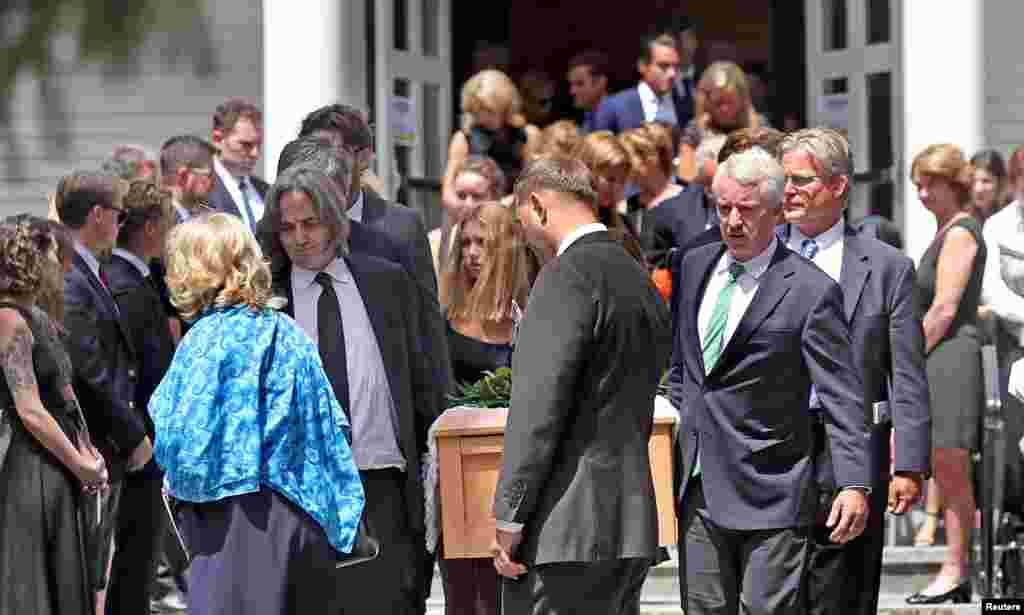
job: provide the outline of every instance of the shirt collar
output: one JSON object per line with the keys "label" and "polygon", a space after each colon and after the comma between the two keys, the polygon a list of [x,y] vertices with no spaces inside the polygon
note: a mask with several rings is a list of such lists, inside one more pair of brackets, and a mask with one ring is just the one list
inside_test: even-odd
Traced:
{"label": "shirt collar", "polygon": [[[333,278],[334,282],[344,284],[352,281],[352,274],[347,264],[343,258],[337,257],[322,270]],[[292,269],[293,282],[295,286],[300,288],[309,287],[316,284],[315,277],[321,272],[309,270],[293,264]]]}
{"label": "shirt collar", "polygon": [[[767,270],[778,246],[778,238],[773,236],[771,243],[763,252],[747,261],[741,263],[744,268],[744,275],[749,275],[757,281]],[[729,266],[735,261],[731,254],[726,251],[726,258],[722,258],[715,273],[721,273],[728,270]]]}
{"label": "shirt collar", "polygon": [[638,85],[637,89],[642,100],[645,100],[660,103],[663,97],[658,96],[646,82],[641,81]]}
{"label": "shirt collar", "polygon": [[218,155],[213,158],[213,164],[215,171],[220,177],[225,184],[233,183],[236,186],[241,190],[242,182],[246,180],[246,176],[237,177],[233,176],[230,172],[222,163]]}
{"label": "shirt collar", "polygon": [[824,251],[839,243],[843,239],[845,232],[845,221],[840,217],[836,224],[814,238],[808,238],[802,233],[796,225],[791,225],[792,241],[793,245],[800,246],[805,239],[812,239],[817,244],[819,251]]}
{"label": "shirt collar", "polygon": [[116,248],[111,252],[115,255],[119,256],[134,266],[140,273],[144,277],[148,277],[152,274],[150,268],[146,262],[133,253],[120,248]]}
{"label": "shirt collar", "polygon": [[690,80],[694,80],[695,74],[695,67],[691,64],[685,68],[680,69],[679,79],[684,80],[688,79]]}
{"label": "shirt collar", "polygon": [[607,231],[607,227],[601,223],[590,223],[578,227],[566,236],[559,245],[557,255],[561,256],[571,245],[584,236],[596,232]]}
{"label": "shirt collar", "polygon": [[83,259],[96,278],[102,280],[100,276],[100,263],[94,254],[83,244],[76,239],[74,243],[76,251]]}
{"label": "shirt collar", "polygon": [[356,200],[348,210],[348,218],[357,222],[362,223],[364,204],[364,192],[360,191],[359,195],[357,196]]}

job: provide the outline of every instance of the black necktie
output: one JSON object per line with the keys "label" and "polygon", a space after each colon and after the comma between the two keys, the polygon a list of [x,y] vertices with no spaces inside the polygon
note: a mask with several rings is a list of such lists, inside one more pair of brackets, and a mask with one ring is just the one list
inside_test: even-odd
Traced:
{"label": "black necktie", "polygon": [[323,288],[317,304],[317,326],[319,351],[325,371],[331,383],[337,399],[346,415],[350,416],[348,384],[344,332],[339,303],[332,279],[326,272],[316,273],[315,281]]}

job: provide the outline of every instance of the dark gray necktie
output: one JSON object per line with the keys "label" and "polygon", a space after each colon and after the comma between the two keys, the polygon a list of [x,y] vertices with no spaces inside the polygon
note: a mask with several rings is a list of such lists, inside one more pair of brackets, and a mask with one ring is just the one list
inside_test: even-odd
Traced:
{"label": "dark gray necktie", "polygon": [[331,276],[324,272],[318,272],[314,280],[323,288],[317,304],[317,320],[318,346],[324,369],[331,383],[337,399],[346,415],[350,417],[349,398],[349,389],[343,325],[338,299]]}

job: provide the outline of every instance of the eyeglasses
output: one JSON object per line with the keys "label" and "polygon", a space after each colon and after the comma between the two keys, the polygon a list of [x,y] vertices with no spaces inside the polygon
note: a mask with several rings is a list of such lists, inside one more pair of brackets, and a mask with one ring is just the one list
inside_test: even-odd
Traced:
{"label": "eyeglasses", "polygon": [[804,188],[816,181],[823,179],[819,176],[815,175],[806,176],[796,175],[785,175],[785,182],[790,183],[797,188]]}
{"label": "eyeglasses", "polygon": [[111,205],[103,204],[98,204],[99,207],[117,212],[116,217],[116,222],[119,226],[123,225],[126,221],[128,216],[128,212],[121,208],[116,207]]}

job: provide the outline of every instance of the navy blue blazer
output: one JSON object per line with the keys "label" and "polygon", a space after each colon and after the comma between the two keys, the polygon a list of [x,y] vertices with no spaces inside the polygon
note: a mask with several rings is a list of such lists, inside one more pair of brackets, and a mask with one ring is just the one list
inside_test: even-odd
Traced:
{"label": "navy blue blazer", "polygon": [[607,130],[617,134],[632,129],[640,127],[645,122],[645,116],[639,92],[636,86],[605,98],[598,107],[594,115],[591,132]]}
{"label": "navy blue blazer", "polygon": [[122,322],[134,347],[137,351],[139,377],[136,386],[135,399],[136,407],[147,409],[144,415],[147,433],[154,438],[153,424],[148,412],[149,399],[169,368],[175,349],[169,326],[165,307],[155,278],[147,280],[135,266],[127,260],[115,254],[104,268],[108,278],[111,292],[119,308]]}
{"label": "navy blue blazer", "polygon": [[[430,426],[443,410],[447,390],[435,381],[430,357],[423,349],[420,329],[421,294],[409,275],[397,264],[368,255],[351,253],[346,260],[363,301],[381,353],[390,389],[398,417],[398,442],[406,461],[405,484],[405,513],[414,532],[424,533],[423,487],[420,477],[420,461],[427,448],[427,435]],[[276,291],[289,300],[284,311],[294,318],[294,297],[291,284],[291,267],[287,266],[274,274]]]}
{"label": "navy blue blazer", "polygon": [[677,453],[678,498],[684,499],[699,445],[703,488],[712,522],[729,529],[752,530],[804,526],[813,523],[819,494],[814,469],[813,419],[807,410],[812,385],[816,387],[839,488],[871,484],[868,444],[869,425],[864,415],[863,386],[853,356],[840,287],[820,269],[779,243],[750,305],[710,373],[705,373],[698,332],[698,312],[710,274],[726,247],[721,242],[690,250],[682,261],[678,322],[675,327],[671,379],[672,399],[682,416]]}
{"label": "navy blue blazer", "polygon": [[[874,402],[889,400],[896,443],[895,471],[930,473],[931,431],[930,398],[924,356],[925,341],[922,320],[914,301],[915,266],[910,258],[883,242],[859,233],[847,224],[839,283],[844,296],[844,313],[849,326],[855,364],[859,367],[864,388],[865,418],[872,423]],[[883,489],[889,478],[889,424],[882,424],[873,429],[872,465],[873,489]],[[779,233],[784,242],[789,239],[790,225],[783,225]]]}
{"label": "navy blue blazer", "polygon": [[91,271],[83,258],[76,252],[71,271],[65,275],[65,326],[69,333],[66,344],[73,366],[73,385],[87,422],[93,442],[109,461],[120,459],[119,463],[109,463],[113,478],[126,459],[147,434],[145,417],[146,409],[138,406],[135,398],[138,375],[137,356],[127,328],[121,320],[113,298]]}
{"label": "navy blue blazer", "polygon": [[[239,204],[236,203],[227,189],[218,173],[213,172],[214,181],[214,185],[208,197],[208,204],[211,209],[231,214],[245,220],[239,208]],[[266,182],[255,176],[250,176],[253,185],[261,197],[265,199],[269,186]]]}

